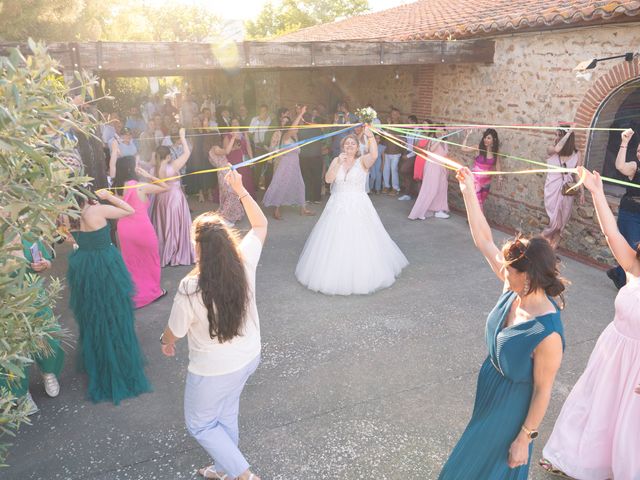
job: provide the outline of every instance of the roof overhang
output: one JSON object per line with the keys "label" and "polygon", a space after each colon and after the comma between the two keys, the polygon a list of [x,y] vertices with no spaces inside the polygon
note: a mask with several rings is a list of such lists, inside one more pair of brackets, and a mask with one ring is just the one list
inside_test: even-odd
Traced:
{"label": "roof overhang", "polygon": [[[49,53],[59,61],[65,71],[86,69],[102,76],[158,76],[181,75],[197,72],[251,70],[275,70],[389,65],[393,66],[435,64],[492,63],[495,50],[494,40],[475,40],[437,41],[343,41],[299,42],[229,42],[225,44],[216,44],[181,42],[108,42],[54,43],[49,45]],[[0,54],[6,54],[9,47],[17,44],[0,44]],[[28,53],[28,47],[23,46],[23,53]]]}

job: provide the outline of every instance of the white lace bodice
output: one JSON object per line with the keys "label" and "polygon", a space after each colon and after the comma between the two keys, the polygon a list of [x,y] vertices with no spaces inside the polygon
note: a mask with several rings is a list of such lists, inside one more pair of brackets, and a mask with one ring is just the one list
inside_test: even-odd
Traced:
{"label": "white lace bodice", "polygon": [[368,176],[368,171],[364,169],[361,163],[361,158],[358,157],[348,173],[344,166],[340,166],[336,178],[332,184],[331,193],[342,193],[346,192],[353,193],[366,193],[365,186]]}

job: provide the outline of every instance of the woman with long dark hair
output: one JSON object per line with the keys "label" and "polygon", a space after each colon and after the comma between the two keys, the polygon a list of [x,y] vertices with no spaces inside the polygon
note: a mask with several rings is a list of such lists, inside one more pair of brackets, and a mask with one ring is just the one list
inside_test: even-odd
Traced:
{"label": "woman with long dark hair", "polygon": [[[475,156],[472,172],[482,172],[500,170],[499,153],[500,143],[496,129],[489,128],[484,131],[480,140],[477,148],[467,146],[468,138],[473,129],[467,130],[462,147],[463,152],[468,152],[475,151],[479,153]],[[481,210],[483,210],[484,204],[489,194],[492,180],[491,175],[473,175],[476,195],[477,195]]]}
{"label": "woman with long dark hair", "polygon": [[613,254],[627,275],[627,283],[620,290],[615,300],[615,317],[599,337],[585,370],[574,386],[566,400],[549,439],[543,450],[544,459],[539,463],[547,472],[580,480],[625,479],[640,479],[640,399],[636,395],[636,387],[640,382],[640,311],[638,307],[640,296],[640,249],[631,247],[616,225],[616,220],[608,204],[600,175],[579,167],[579,175],[585,178],[584,185],[591,193],[601,229]]}
{"label": "woman with long dark hair", "polygon": [[161,270],[157,235],[150,220],[148,213],[150,201],[149,195],[164,193],[168,188],[165,182],[152,184],[139,182],[138,177],[146,178],[149,182],[157,182],[158,179],[141,168],[136,166],[136,159],[132,156],[126,156],[117,159],[114,187],[117,194],[134,209],[134,214],[120,219],[118,223],[118,238],[123,259],[132,278],[134,285],[134,292],[133,301],[136,308],[140,308],[156,300],[165,295],[166,291],[161,288]]}
{"label": "woman with long dark hair", "polygon": [[564,343],[560,310],[553,298],[561,296],[566,286],[559,275],[557,258],[550,244],[540,236],[528,239],[518,237],[508,242],[500,249],[495,245],[490,228],[480,208],[471,171],[466,167],[459,170],[457,174],[466,208],[473,241],[503,285],[503,291],[496,305],[488,316],[485,329],[485,339],[489,354],[482,366],[478,378],[474,410],[470,421],[439,475],[440,480],[484,479],[499,480],[527,480],[534,439],[538,436],[538,429],[548,408],[555,376],[562,360]]}
{"label": "woman with long dark hair", "polygon": [[[542,234],[551,244],[555,248],[559,242],[563,231],[571,216],[574,195],[579,193],[584,202],[584,191],[581,187],[577,189],[571,189],[574,183],[574,176],[569,173],[548,172],[546,178],[544,192],[544,204],[549,220],[548,226],[543,230]],[[581,157],[575,145],[575,136],[572,130],[559,129],[555,131],[554,145],[548,148],[548,152],[551,156],[547,160],[547,164],[565,168],[574,168],[582,164]]]}
{"label": "woman with long dark hair", "polygon": [[[165,180],[169,188],[164,192],[156,195],[152,211],[152,221],[158,238],[161,266],[189,265],[193,264],[194,258],[193,247],[190,240],[191,216],[187,199],[181,187],[180,179]],[[190,149],[185,137],[185,131],[182,127],[179,131],[179,135],[182,146],[182,153],[176,158],[172,160],[171,149],[163,145],[157,148],[155,157],[156,165],[156,176],[163,179],[175,177],[186,163],[190,155]]]}
{"label": "woman with long dark hair", "polygon": [[228,227],[223,219],[215,213],[205,213],[195,219],[193,229],[197,261],[195,269],[180,282],[168,323],[161,338],[163,353],[168,356],[175,356],[175,342],[188,334],[189,352],[189,363],[184,399],[185,419],[188,431],[215,460],[215,464],[199,470],[199,474],[207,478],[229,478],[245,480],[260,480],[249,469],[249,464],[238,448],[238,413],[240,396],[247,380],[259,365],[261,348],[260,325],[255,296],[256,271],[267,232],[267,219],[258,205],[243,186],[241,175],[236,171],[230,171],[225,178],[241,201],[251,225],[251,230],[240,240],[236,232]]}
{"label": "woman with long dark hair", "polygon": [[87,200],[83,195],[78,195],[80,211],[79,218],[71,222],[71,232],[78,248],[69,255],[67,279],[70,291],[69,303],[79,329],[78,349],[81,369],[89,376],[88,395],[93,402],[110,401],[117,405],[121,400],[151,391],[151,387],[143,371],[144,358],[135,332],[132,296],[133,285],[119,250],[111,243],[109,221],[121,219],[135,213],[132,206],[105,190],[99,190],[95,195],[108,204],[100,204]]}

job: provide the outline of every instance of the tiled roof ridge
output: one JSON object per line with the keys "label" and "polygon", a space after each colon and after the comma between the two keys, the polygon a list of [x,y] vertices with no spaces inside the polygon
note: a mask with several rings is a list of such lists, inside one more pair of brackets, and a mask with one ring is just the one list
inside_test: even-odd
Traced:
{"label": "tiled roof ridge", "polygon": [[[570,2],[535,0],[519,0],[512,2],[473,0],[447,0],[447,9],[442,8],[443,2],[439,0],[419,0],[413,3],[404,4],[386,10],[361,14],[331,23],[311,27],[274,39],[279,42],[295,41],[342,40],[431,40],[472,38],[478,36],[547,28],[558,26],[571,26],[640,15],[640,0],[605,0],[601,1],[577,0]],[[495,13],[485,16],[493,8]]]}
{"label": "tiled roof ridge", "polygon": [[[576,23],[589,22],[621,15],[636,16],[640,14],[640,1],[621,2],[609,1],[605,5],[596,7],[593,11],[586,13],[582,10],[577,10],[564,17],[558,10],[572,10],[573,6],[555,6],[544,9],[532,20],[521,16],[514,20],[509,19],[508,15],[503,16],[507,21],[502,25],[495,20],[488,24],[484,22],[468,25],[460,29],[455,29],[451,26],[434,31],[430,38],[442,39],[451,36],[457,39],[456,33],[462,37],[466,37],[465,33],[471,35],[481,31],[485,34],[508,31],[516,31],[526,28],[534,28],[538,26],[552,27],[559,25],[570,25]],[[399,38],[403,40],[415,40],[424,39],[418,34]],[[629,9],[624,3],[632,4],[635,8]],[[544,13],[549,10],[553,11],[552,16]]]}

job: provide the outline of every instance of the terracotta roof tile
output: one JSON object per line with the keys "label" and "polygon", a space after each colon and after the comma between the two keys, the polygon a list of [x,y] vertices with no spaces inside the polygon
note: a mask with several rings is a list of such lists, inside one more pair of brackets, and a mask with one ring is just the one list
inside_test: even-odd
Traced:
{"label": "terracotta roof tile", "polygon": [[420,0],[415,2],[379,12],[355,16],[337,22],[312,27],[279,37],[274,41],[379,40],[424,40],[459,39],[506,33],[522,30],[533,30],[561,26],[577,26],[594,22],[621,22],[640,14],[640,0],[602,1],[586,0]]}

